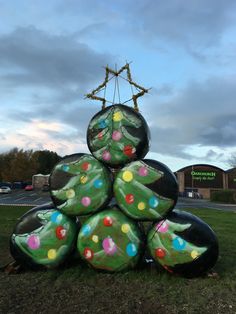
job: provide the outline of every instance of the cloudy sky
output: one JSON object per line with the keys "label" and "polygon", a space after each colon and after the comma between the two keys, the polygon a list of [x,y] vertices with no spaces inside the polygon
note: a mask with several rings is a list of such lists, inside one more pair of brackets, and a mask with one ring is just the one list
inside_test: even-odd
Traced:
{"label": "cloudy sky", "polygon": [[[168,0],[164,1],[146,0],[121,0],[117,1],[93,0],[61,0],[39,1],[22,0],[8,1],[0,0],[0,153],[15,147],[27,149],[49,149],[64,155],[79,152],[88,152],[86,142],[86,129],[91,118],[101,108],[99,102],[84,99],[84,95],[89,92],[103,81],[105,73],[103,66],[120,67],[131,61],[132,76],[135,82],[147,88],[151,88],[149,94],[139,99],[140,110],[150,127],[152,137],[149,157],[165,163],[174,171],[186,165],[197,163],[210,163],[225,169],[229,168],[228,161],[236,152],[236,0]],[[128,98],[128,88],[121,83],[121,97]]]}

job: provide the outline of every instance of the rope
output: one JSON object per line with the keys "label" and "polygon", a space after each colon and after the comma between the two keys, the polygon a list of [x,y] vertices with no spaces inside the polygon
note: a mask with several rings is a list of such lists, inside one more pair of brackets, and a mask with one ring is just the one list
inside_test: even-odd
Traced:
{"label": "rope", "polygon": [[106,106],[106,90],[107,82],[105,82],[104,91],[104,96],[103,97],[105,101],[103,101],[102,108],[102,110],[104,110]]}
{"label": "rope", "polygon": [[[122,66],[118,72],[117,70],[117,66],[116,66],[115,70],[112,69],[107,66],[105,67],[106,73],[105,78],[103,82],[95,89],[90,93],[86,95],[86,98],[90,98],[96,100],[98,100],[102,102],[102,108],[103,110],[106,106],[106,102],[108,102],[114,104],[116,97],[116,89],[118,94],[119,102],[120,104],[120,97],[119,82],[118,77],[120,77],[125,80],[130,84],[132,94],[132,98],[124,102],[123,103],[123,104],[130,101],[131,100],[133,100],[134,108],[137,111],[139,111],[137,100],[138,98],[142,96],[146,93],[148,93],[149,89],[145,89],[145,88],[139,85],[132,80],[129,64],[130,63],[126,63],[123,67]],[[113,96],[113,102],[106,100],[106,88],[109,81],[114,78],[115,76],[115,84]],[[104,97],[100,97],[96,95],[99,92],[104,89]],[[124,78],[124,77],[120,75],[125,70],[127,74],[127,78]],[[134,94],[133,86],[137,89],[138,93]],[[111,73],[112,77],[108,77]]]}
{"label": "rope", "polygon": [[121,103],[120,95],[119,84],[119,76],[116,77],[117,83],[117,89],[118,93],[119,103]]}
{"label": "rope", "polygon": [[113,105],[115,102],[116,90],[116,86],[117,78],[115,78],[115,83],[113,97],[113,103],[112,101]]}

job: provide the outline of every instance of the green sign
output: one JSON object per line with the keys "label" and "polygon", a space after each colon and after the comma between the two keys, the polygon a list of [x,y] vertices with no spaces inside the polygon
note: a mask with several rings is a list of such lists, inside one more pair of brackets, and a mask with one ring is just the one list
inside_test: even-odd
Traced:
{"label": "green sign", "polygon": [[216,172],[212,171],[191,171],[191,175],[193,180],[200,181],[200,182],[203,181],[211,181],[215,179],[216,177]]}
{"label": "green sign", "polygon": [[[216,167],[204,165],[197,165],[193,167],[191,166],[187,167],[184,171],[185,175],[185,186],[188,188],[219,188],[223,188],[223,172],[221,169],[217,169]],[[234,174],[233,178],[236,178],[235,174]],[[236,182],[234,182],[235,186]]]}

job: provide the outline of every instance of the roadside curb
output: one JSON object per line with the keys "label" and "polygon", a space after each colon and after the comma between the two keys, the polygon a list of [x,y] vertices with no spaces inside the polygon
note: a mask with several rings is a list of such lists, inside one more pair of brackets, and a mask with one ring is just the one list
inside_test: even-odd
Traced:
{"label": "roadside curb", "polygon": [[231,204],[223,203],[219,203],[211,202],[212,205],[223,206],[232,207],[236,207],[236,204]]}
{"label": "roadside curb", "polygon": [[34,206],[38,206],[40,205],[30,204],[14,204],[16,203],[12,204],[6,203],[8,204],[4,203],[0,203],[0,206],[32,206],[30,207]]}

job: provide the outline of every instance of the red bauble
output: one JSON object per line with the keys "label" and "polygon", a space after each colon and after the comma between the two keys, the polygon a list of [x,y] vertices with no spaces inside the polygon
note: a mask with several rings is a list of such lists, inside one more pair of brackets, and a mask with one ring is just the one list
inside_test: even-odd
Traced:
{"label": "red bauble", "polygon": [[66,229],[62,226],[58,226],[56,229],[56,237],[61,240],[65,238],[66,236]]}
{"label": "red bauble", "polygon": [[125,198],[127,203],[130,204],[132,204],[134,201],[134,195],[132,194],[127,194]]}
{"label": "red bauble", "polygon": [[91,260],[92,259],[94,255],[93,251],[89,248],[85,248],[83,253],[85,258],[88,260]]}
{"label": "red bauble", "polygon": [[103,219],[103,224],[106,226],[112,226],[112,224],[113,222],[111,217],[107,216]]}
{"label": "red bauble", "polygon": [[161,248],[157,248],[155,251],[156,258],[157,257],[161,259],[164,258],[166,254],[165,250],[164,250]]}
{"label": "red bauble", "polygon": [[134,147],[130,145],[126,145],[123,150],[123,152],[126,156],[131,157],[132,157],[135,151],[135,148]]}
{"label": "red bauble", "polygon": [[103,134],[104,133],[100,132],[98,134],[98,139],[101,140],[103,139]]}
{"label": "red bauble", "polygon": [[90,166],[91,166],[90,163],[86,162],[84,162],[81,167],[83,171],[84,170],[85,171],[89,170]]}

